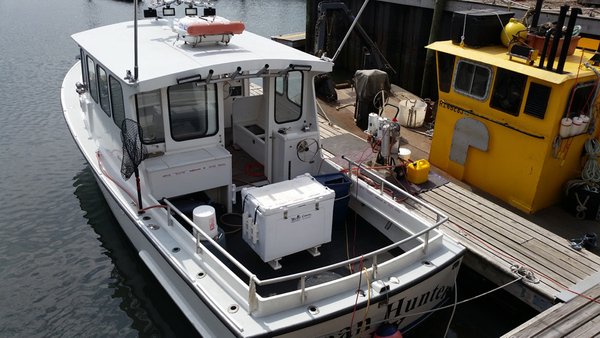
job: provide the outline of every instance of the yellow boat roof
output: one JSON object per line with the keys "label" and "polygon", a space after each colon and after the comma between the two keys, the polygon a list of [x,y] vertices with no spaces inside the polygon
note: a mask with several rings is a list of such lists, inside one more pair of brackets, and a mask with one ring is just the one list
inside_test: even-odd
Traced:
{"label": "yellow boat roof", "polygon": [[[583,60],[581,57],[584,50],[576,49],[574,54],[566,58],[563,75],[558,73],[536,67],[539,63],[539,58],[535,61],[533,66],[527,65],[523,59],[514,58],[510,60],[505,46],[491,46],[478,48],[462,47],[449,41],[437,41],[425,47],[433,50],[438,51],[483,63],[517,72],[531,77],[540,79],[555,84],[560,84],[570,79],[575,79],[578,75],[580,78],[594,75],[593,72],[586,68],[582,65],[578,72],[579,64],[587,62],[594,53],[588,51],[583,54]],[[558,52],[554,64],[554,68],[556,68],[558,61]]]}

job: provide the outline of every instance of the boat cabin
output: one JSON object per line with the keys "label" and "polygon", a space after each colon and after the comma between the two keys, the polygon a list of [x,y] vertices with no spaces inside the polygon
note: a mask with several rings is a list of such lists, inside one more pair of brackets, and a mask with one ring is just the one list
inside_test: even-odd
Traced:
{"label": "boat cabin", "polygon": [[[288,50],[286,55],[270,55],[270,46],[264,46],[264,39],[247,32],[247,38],[229,44],[210,43],[210,47],[186,43],[175,51],[172,46],[179,38],[158,21],[145,24],[156,27],[144,27],[144,32],[150,31],[158,37],[139,46],[140,62],[138,79],[133,83],[123,76],[133,67],[133,57],[114,57],[114,51],[92,50],[98,43],[98,37],[115,35],[110,32],[124,29],[118,24],[99,28],[74,35],[74,39],[80,44],[83,79],[92,102],[82,101],[88,128],[95,134],[105,134],[103,146],[109,148],[102,152],[106,156],[120,157],[122,152],[120,136],[122,123],[125,117],[139,122],[141,140],[149,155],[140,168],[154,196],[170,198],[200,191],[208,191],[211,198],[224,204],[231,210],[233,192],[229,187],[283,181],[307,172],[316,174],[319,163],[320,151],[315,110],[315,95],[311,88],[314,74],[331,70],[331,64],[292,49]],[[170,63],[171,53],[190,55],[186,62]],[[114,46],[122,54],[131,54],[133,45]],[[216,56],[197,59],[192,57],[209,51]],[[242,168],[243,172],[233,172],[233,161],[241,161],[234,168]]]}
{"label": "boat cabin", "polygon": [[[427,47],[436,52],[439,100],[430,155],[430,162],[453,176],[502,199],[520,210],[531,213],[560,202],[567,181],[580,177],[585,142],[598,136],[598,87],[600,68],[590,60],[598,49],[598,41],[577,38],[572,40],[573,48],[561,55],[562,49],[551,51],[552,44],[547,45],[548,56],[527,44],[525,39],[515,38],[509,48],[500,43],[502,28],[495,13],[488,13],[490,21],[497,27],[492,40],[480,43],[477,26],[468,27],[468,12],[459,18],[461,33],[465,23],[475,46],[457,40],[435,42]],[[527,53],[515,54],[518,48],[524,49]],[[481,11],[474,13],[482,16]]]}

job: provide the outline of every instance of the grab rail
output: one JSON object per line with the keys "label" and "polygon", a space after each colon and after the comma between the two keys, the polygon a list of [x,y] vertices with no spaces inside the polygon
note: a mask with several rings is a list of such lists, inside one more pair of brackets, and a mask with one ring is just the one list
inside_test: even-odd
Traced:
{"label": "grab rail", "polygon": [[[170,210],[174,211],[183,220],[197,232],[194,238],[196,243],[196,252],[200,253],[207,248],[201,242],[206,240],[217,250],[240,270],[244,274],[249,278],[248,299],[247,299],[250,314],[258,307],[258,295],[256,289],[257,284],[262,286],[279,283],[296,279],[300,279],[300,289],[302,302],[304,302],[306,295],[306,277],[341,267],[356,263],[367,258],[372,258],[372,264],[370,269],[375,279],[377,272],[377,256],[399,246],[417,238],[425,234],[424,245],[423,251],[426,253],[430,238],[429,233],[448,220],[448,217],[436,209],[395,186],[367,168],[353,161],[342,156],[349,164],[349,168],[350,176],[352,176],[352,165],[356,166],[360,170],[366,172],[373,179],[377,179],[382,186],[381,191],[383,195],[383,188],[387,187],[401,194],[427,209],[433,212],[436,216],[436,222],[418,232],[410,234],[411,236],[395,242],[391,244],[363,255],[318,268],[278,277],[262,280],[253,273],[228,252],[224,249],[202,229],[197,225],[165,198],[164,202],[169,208],[168,214],[170,226],[172,223],[172,215]],[[399,224],[381,212],[376,210],[382,216],[388,218],[393,224]]]}
{"label": "grab rail", "polygon": [[358,169],[363,171],[369,174],[370,178],[379,180],[381,184],[381,191],[383,194],[383,190],[386,186],[399,193],[405,197],[422,206],[436,214],[436,225],[438,226],[448,220],[449,218],[439,210],[432,206],[417,198],[411,194],[401,189],[392,183],[383,178],[378,174],[362,164],[347,158],[346,156],[342,155],[342,159],[346,160],[349,164],[348,168],[348,172],[351,177],[352,175],[352,166],[356,166]]}

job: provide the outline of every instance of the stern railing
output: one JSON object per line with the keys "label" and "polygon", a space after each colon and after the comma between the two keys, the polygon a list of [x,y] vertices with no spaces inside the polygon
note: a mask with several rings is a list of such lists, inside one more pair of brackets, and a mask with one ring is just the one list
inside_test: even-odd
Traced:
{"label": "stern railing", "polygon": [[[349,164],[349,174],[352,179],[352,167],[357,167],[356,183],[360,182],[359,173],[368,175],[370,179],[375,180],[381,185],[379,193],[385,195],[384,189],[390,189],[410,200],[414,203],[427,209],[435,214],[436,222],[417,232],[409,232],[410,236],[368,253],[336,263],[314,269],[268,279],[261,279],[223,248],[202,229],[191,220],[166,198],[162,200],[167,205],[168,221],[169,226],[173,226],[175,220],[172,211],[176,214],[191,227],[195,230],[195,245],[196,253],[200,254],[207,249],[202,242],[207,242],[244,274],[248,277],[248,296],[247,301],[249,314],[255,312],[258,308],[258,299],[257,286],[271,285],[297,279],[300,279],[299,288],[294,291],[300,291],[301,302],[304,303],[306,296],[306,279],[311,276],[338,268],[355,264],[370,258],[372,263],[370,268],[365,269],[372,275],[373,280],[377,279],[378,256],[424,235],[423,244],[423,253],[426,254],[430,238],[430,232],[436,229],[442,224],[447,221],[448,217],[438,210],[397,187],[371,170],[353,161],[343,157]],[[380,211],[374,210],[394,224],[399,224]],[[363,273],[359,271],[354,274]]]}

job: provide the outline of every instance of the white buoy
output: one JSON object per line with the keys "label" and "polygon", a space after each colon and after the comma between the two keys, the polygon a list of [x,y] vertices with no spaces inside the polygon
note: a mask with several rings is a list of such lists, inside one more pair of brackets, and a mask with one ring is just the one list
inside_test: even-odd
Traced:
{"label": "white buoy", "polygon": [[582,122],[581,132],[583,133],[586,132],[589,126],[589,122],[590,120],[589,116],[584,115],[580,115],[580,118]]}
{"label": "white buoy", "polygon": [[193,222],[201,229],[213,239],[218,238],[218,229],[216,221],[215,209],[211,206],[207,205],[202,205],[194,208],[193,213]]}
{"label": "white buoy", "polygon": [[571,135],[572,121],[570,118],[566,117],[561,120],[561,124],[559,133],[562,138],[565,138],[570,136]]}
{"label": "white buoy", "polygon": [[572,119],[572,124],[570,134],[571,136],[578,135],[582,133],[582,121],[580,117],[578,116],[577,116]]}

